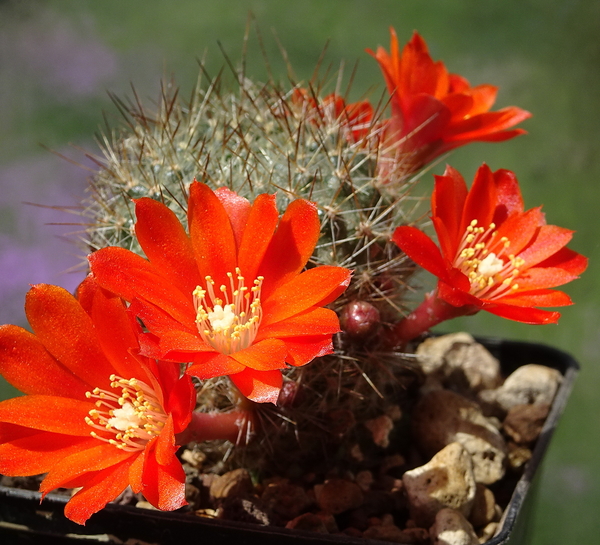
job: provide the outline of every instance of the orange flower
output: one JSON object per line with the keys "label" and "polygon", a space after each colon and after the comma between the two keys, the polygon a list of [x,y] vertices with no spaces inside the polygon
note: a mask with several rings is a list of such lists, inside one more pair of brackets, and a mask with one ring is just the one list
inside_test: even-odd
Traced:
{"label": "orange flower", "polygon": [[565,247],[572,237],[573,231],[547,224],[539,207],[525,211],[517,179],[512,172],[503,169],[493,173],[484,165],[479,168],[469,192],[460,173],[448,166],[443,176],[437,176],[432,197],[432,221],[438,237],[440,248],[428,237],[416,228],[408,226],[398,227],[393,236],[394,242],[415,262],[439,278],[436,291],[410,316],[398,324],[395,335],[404,340],[413,338],[442,320],[483,310],[511,320],[533,324],[556,323],[560,313],[534,308],[570,305],[572,301],[564,292],[548,289],[568,283],[585,270],[588,261],[585,257]]}
{"label": "orange flower", "polygon": [[367,50],[380,64],[391,98],[392,117],[387,127],[384,142],[388,155],[394,155],[393,160],[401,163],[412,172],[447,151],[474,141],[484,141],[495,142],[509,139],[525,132],[521,129],[506,130],[531,116],[530,112],[514,107],[509,107],[493,112],[489,111],[495,101],[498,88],[490,85],[471,86],[465,78],[449,73],[442,61],[434,62],[422,37],[416,32],[400,54],[395,29],[390,28],[391,35],[390,54],[380,47],[375,52]]}
{"label": "orange flower", "polygon": [[350,282],[350,271],[341,267],[319,266],[302,272],[319,238],[320,226],[316,208],[312,203],[300,199],[292,202],[280,220],[274,195],[260,194],[253,204],[224,187],[214,192],[204,184],[194,181],[190,188],[188,211],[189,237],[174,214],[162,204],[147,197],[136,201],[136,234],[148,260],[122,248],[112,247],[99,250],[90,256],[92,274],[100,285],[131,302],[130,310],[141,319],[149,332],[142,342],[144,355],[191,363],[187,373],[203,379],[227,375],[244,395],[254,401],[275,403],[282,385],[281,370],[290,365],[301,366],[315,358],[332,352],[332,335],[340,330],[336,313],[322,307],[337,298]]}
{"label": "orange flower", "polygon": [[316,96],[312,96],[306,89],[296,88],[292,96],[292,102],[307,109],[306,115],[310,121],[319,126],[325,122],[332,123],[339,123],[345,132],[345,137],[351,142],[359,142],[371,132],[373,119],[373,106],[367,101],[363,101],[347,104],[341,96],[334,93],[328,95],[320,102]]}
{"label": "orange flower", "polygon": [[195,402],[195,393],[189,377],[178,378],[178,369],[172,363],[162,364],[131,354],[138,347],[136,325],[129,317],[121,300],[105,292],[87,280],[81,285],[79,302],[62,288],[48,285],[34,285],[27,295],[25,309],[34,334],[14,325],[0,326],[0,371],[5,379],[27,395],[0,402],[0,473],[13,476],[24,476],[48,473],[39,487],[43,495],[59,487],[82,487],[65,506],[65,516],[81,524],[115,498],[129,485],[136,493],[140,492],[158,509],[173,510],[186,504],[184,492],[185,475],[176,455],[175,435],[187,429]]}

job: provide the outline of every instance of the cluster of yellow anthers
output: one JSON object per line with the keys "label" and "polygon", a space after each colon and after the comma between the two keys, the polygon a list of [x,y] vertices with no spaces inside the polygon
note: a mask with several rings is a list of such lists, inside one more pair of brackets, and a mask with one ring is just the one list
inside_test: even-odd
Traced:
{"label": "cluster of yellow anthers", "polygon": [[525,264],[524,260],[512,254],[501,256],[510,246],[510,241],[505,237],[495,240],[497,233],[495,224],[491,223],[487,229],[477,226],[478,221],[474,219],[467,228],[462,240],[454,266],[464,272],[470,280],[472,289],[471,293],[477,297],[498,297],[510,290],[518,290],[518,284],[513,282],[520,272],[520,268]]}
{"label": "cluster of yellow anthers", "polygon": [[91,392],[86,392],[86,397],[90,399],[94,398],[98,399],[95,404],[97,408],[91,410],[86,418],[86,423],[94,428],[114,434],[114,438],[107,438],[99,435],[94,431],[90,432],[93,437],[109,443],[126,452],[134,452],[143,449],[148,441],[160,433],[167,419],[166,415],[154,391],[144,382],[134,378],[126,379],[111,374],[111,388],[121,391],[120,394],[96,388]]}
{"label": "cluster of yellow anthers", "polygon": [[252,288],[247,286],[239,268],[236,268],[237,287],[235,286],[233,273],[228,272],[229,286],[221,285],[219,289],[221,296],[218,296],[214,289],[215,283],[211,276],[205,276],[207,290],[198,285],[193,293],[197,326],[202,339],[211,346],[223,354],[230,354],[246,348],[251,345],[257,335],[262,317],[262,310],[260,300],[261,290],[264,277],[260,276],[254,280]]}

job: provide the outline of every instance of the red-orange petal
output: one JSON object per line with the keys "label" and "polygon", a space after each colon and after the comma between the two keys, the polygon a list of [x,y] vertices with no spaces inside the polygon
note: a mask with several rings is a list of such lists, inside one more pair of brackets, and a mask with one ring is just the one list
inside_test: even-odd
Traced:
{"label": "red-orange petal", "polygon": [[158,269],[145,259],[124,248],[114,247],[107,247],[92,253],[88,258],[94,279],[104,288],[122,297],[130,302],[136,298],[142,299],[155,305],[178,321],[186,325],[193,324],[195,313],[193,306],[192,294],[182,293],[175,285],[162,275]]}
{"label": "red-orange petal", "polygon": [[461,174],[448,164],[443,176],[435,176],[435,185],[431,199],[431,208],[434,224],[442,252],[449,260],[453,260],[459,243],[463,235],[461,223],[463,208],[468,193],[466,184]]}
{"label": "red-orange petal", "polygon": [[493,174],[487,165],[483,164],[478,168],[472,185],[465,201],[460,230],[461,236],[473,220],[477,220],[478,226],[486,229],[492,221],[497,201],[497,190]]}
{"label": "red-orange petal", "polygon": [[169,465],[174,457],[178,447],[175,444],[173,420],[172,416],[170,414],[161,432],[157,438],[154,446],[155,448],[154,453],[158,464],[163,465]]}
{"label": "red-orange petal", "polygon": [[261,327],[254,342],[271,337],[278,338],[294,337],[306,335],[308,336],[319,335],[332,335],[340,331],[339,319],[336,313],[329,309],[320,307],[278,322],[270,325]]}
{"label": "red-orange petal", "polygon": [[286,362],[296,367],[305,365],[318,357],[333,353],[333,345],[331,335],[315,336],[289,337],[284,339],[288,353]]}
{"label": "red-orange petal", "polygon": [[463,120],[455,123],[445,131],[444,140],[449,142],[456,141],[460,141],[464,142],[482,139],[518,124],[531,116],[529,112],[516,107],[508,107],[497,111],[478,114]]}
{"label": "red-orange petal", "polygon": [[439,249],[429,237],[419,230],[410,226],[399,226],[394,233],[392,239],[401,250],[416,263],[439,278],[444,279],[448,277],[448,273],[444,259]]}
{"label": "red-orange petal", "polygon": [[481,300],[469,293],[470,287],[470,283],[467,277],[457,269],[452,269],[449,273],[448,282],[440,280],[437,286],[437,296],[451,305],[456,307],[469,306],[480,307],[482,304]]}
{"label": "red-orange petal", "polygon": [[55,466],[50,470],[40,485],[40,491],[44,495],[53,490],[62,486],[86,473],[100,471],[118,464],[127,458],[134,457],[135,453],[126,452],[114,446],[114,445],[97,440],[95,445],[90,448],[73,453],[63,459],[62,463]]}
{"label": "red-orange petal", "polygon": [[315,204],[302,199],[297,199],[289,204],[281,219],[266,251],[262,263],[258,269],[258,274],[264,277],[262,288],[262,297],[266,299],[278,288],[298,275],[303,269],[313,252],[320,235],[320,224]]}
{"label": "red-orange petal", "polygon": [[255,343],[244,349],[230,354],[230,357],[239,363],[247,367],[260,371],[268,371],[285,368],[285,359],[287,352],[285,343],[279,339],[268,338]]}
{"label": "red-orange petal", "polygon": [[133,462],[129,468],[128,474],[128,478],[129,484],[133,492],[137,494],[142,492],[144,486],[143,477],[143,471],[146,454],[146,448],[135,457]]}
{"label": "red-orange petal", "polygon": [[214,192],[217,197],[225,209],[230,221],[236,243],[236,247],[239,249],[241,242],[243,233],[248,221],[251,208],[249,201],[245,198],[240,196],[226,187],[219,187]]}
{"label": "red-orange petal", "polygon": [[149,331],[160,336],[176,331],[181,331],[189,334],[196,335],[197,331],[195,320],[195,312],[191,306],[189,315],[184,322],[179,321],[166,312],[161,308],[149,302],[138,299],[134,299],[129,306],[129,312],[141,320]]}
{"label": "red-orange petal", "polygon": [[469,93],[473,100],[473,104],[469,114],[471,116],[489,111],[495,102],[498,90],[498,87],[487,84],[482,84],[470,89]]}
{"label": "red-orange petal", "polygon": [[571,298],[565,293],[557,290],[543,289],[537,289],[523,292],[519,292],[499,298],[495,302],[501,304],[505,304],[526,307],[546,307],[567,306],[573,304]]}
{"label": "red-orange petal", "polygon": [[[164,407],[166,412],[172,416],[173,422],[173,433],[178,434],[186,429],[192,418],[192,413],[196,404],[196,391],[189,375],[185,375],[177,379],[173,385],[164,389],[165,396]],[[161,384],[165,384],[164,376],[166,370],[178,376],[180,370],[178,365],[163,362],[158,364],[160,373]]]}
{"label": "red-orange petal", "polygon": [[199,335],[195,335],[184,331],[178,331],[177,330],[164,332],[160,337],[159,347],[162,358],[172,361],[179,361],[184,363],[190,361],[197,352],[214,352],[214,348],[204,342]]}
{"label": "red-orange petal", "polygon": [[65,516],[71,520],[79,524],[85,524],[91,515],[105,507],[107,503],[113,500],[128,486],[129,469],[135,458],[129,458],[114,466],[98,472],[86,482],[85,486],[72,497],[65,507]]}
{"label": "red-orange petal", "polygon": [[557,323],[561,313],[554,311],[549,311],[541,309],[524,307],[520,307],[509,305],[492,304],[484,306],[483,310],[507,319],[524,323],[535,325],[541,325],[553,323]]}
{"label": "red-orange petal", "polygon": [[97,338],[104,354],[109,360],[117,375],[128,378],[135,377],[145,381],[145,373],[136,354],[140,351],[138,337],[142,330],[131,314],[127,312],[124,302],[117,296],[108,292],[99,286],[90,275],[80,285],[78,289],[78,300],[92,319]]}
{"label": "red-orange petal", "polygon": [[[539,228],[545,223],[544,216],[539,207],[527,211],[521,214],[514,214],[508,217],[507,220],[498,227],[495,239],[499,244],[503,236],[506,237],[510,243],[504,252],[505,255],[519,255],[523,248],[530,244]],[[490,251],[494,251],[491,247]]]}
{"label": "red-orange petal", "polygon": [[245,397],[258,403],[272,403],[276,405],[283,381],[281,371],[277,370],[271,371],[257,371],[247,367],[244,371],[236,374],[230,375],[230,379]]}
{"label": "red-orange petal", "polygon": [[238,265],[247,281],[250,283],[258,276],[258,268],[262,262],[276,229],[279,219],[275,195],[261,194],[255,200],[250,211],[247,222],[241,241],[238,254]]}
{"label": "red-orange petal", "polygon": [[25,310],[29,322],[38,339],[59,362],[92,387],[108,387],[110,383],[109,377],[115,371],[104,354],[96,335],[94,325],[90,318],[74,297],[61,287],[47,285],[36,285],[31,288],[26,297]]}
{"label": "red-orange petal", "polygon": [[0,374],[17,389],[26,394],[33,394],[50,395],[82,399],[89,386],[51,356],[36,336],[18,326],[10,325],[0,326]]}
{"label": "red-orange petal", "polygon": [[524,209],[524,205],[517,178],[513,172],[505,169],[499,169],[493,173],[497,191],[497,202],[496,209],[494,214],[493,221],[497,226],[503,222],[511,215],[515,213],[523,213]]}
{"label": "red-orange petal", "polygon": [[564,247],[572,238],[574,232],[564,228],[552,225],[544,225],[540,227],[535,238],[529,246],[519,253],[519,257],[524,260],[527,266],[534,266],[548,258]]}
{"label": "red-orange petal", "polygon": [[551,288],[563,285],[578,278],[578,275],[572,273],[561,268],[555,267],[533,267],[520,274],[516,280],[519,286],[518,291],[522,291],[534,289],[547,288]]}
{"label": "red-orange petal", "polygon": [[170,453],[163,459],[159,459],[158,452],[166,449],[159,444],[166,440],[162,435],[156,438],[153,447],[148,447],[148,451],[144,461],[143,474],[143,495],[150,503],[159,509],[168,511],[177,509],[187,504],[185,497],[185,473],[179,461],[175,455],[176,448],[171,448],[170,440],[167,449]]}
{"label": "red-orange petal", "polygon": [[588,263],[588,259],[584,256],[566,247],[560,250],[542,262],[538,263],[537,267],[554,267],[562,269],[573,275],[579,275],[586,270]]}
{"label": "red-orange petal", "polygon": [[403,123],[401,132],[396,138],[408,138],[406,143],[399,142],[398,145],[406,152],[416,151],[420,148],[438,140],[442,137],[444,131],[450,120],[450,110],[441,102],[432,96],[423,94],[413,96],[409,96],[403,100]]}
{"label": "red-orange petal", "polygon": [[216,352],[212,352],[198,353],[194,355],[192,365],[189,366],[186,371],[187,374],[203,380],[220,376],[229,375],[241,372],[246,368],[229,356]]}
{"label": "red-orange petal", "polygon": [[320,266],[305,271],[277,289],[275,293],[268,299],[264,301],[262,306],[263,314],[262,325],[267,326],[308,310],[312,307],[326,305],[340,295],[347,287],[350,281],[351,271],[340,267]]}
{"label": "red-orange petal", "polygon": [[224,284],[228,285],[227,272],[234,273],[237,264],[236,243],[232,225],[226,210],[222,203],[212,190],[205,184],[195,181],[190,185],[190,198],[188,204],[188,220],[191,239],[199,272],[203,286],[205,276],[211,276],[218,286]]}
{"label": "red-orange petal", "polygon": [[450,110],[451,116],[450,122],[454,122],[462,119],[466,116],[468,116],[473,108],[473,99],[470,94],[462,93],[452,93],[440,98],[440,101]]}
{"label": "red-orange petal", "polygon": [[28,395],[7,400],[0,402],[0,421],[46,431],[75,436],[89,436],[92,430],[85,420],[90,410],[94,408],[94,404],[90,402],[54,396],[38,395]]}
{"label": "red-orange petal", "polygon": [[508,130],[504,130],[502,131],[484,135],[476,138],[465,141],[458,141],[450,142],[451,145],[444,145],[444,151],[445,152],[473,141],[484,142],[502,142],[513,138],[520,135],[527,134],[527,130],[520,129]]}
{"label": "red-orange petal", "polygon": [[90,448],[99,442],[90,436],[86,437],[58,434],[33,430],[32,435],[15,439],[0,444],[0,474],[12,476],[23,476],[38,475],[49,471],[68,456],[76,452]]}
{"label": "red-orange petal", "polygon": [[135,231],[137,239],[150,262],[159,270],[184,293],[191,293],[201,280],[196,263],[191,241],[181,223],[173,211],[163,204],[150,198],[143,198],[136,201],[135,209],[137,221],[135,225]]}

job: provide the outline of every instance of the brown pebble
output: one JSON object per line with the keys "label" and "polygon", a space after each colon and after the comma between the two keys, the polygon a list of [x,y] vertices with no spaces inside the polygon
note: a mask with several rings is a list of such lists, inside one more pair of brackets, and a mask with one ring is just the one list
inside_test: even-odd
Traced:
{"label": "brown pebble", "polygon": [[517,445],[513,443],[509,443],[509,448],[508,459],[509,465],[513,470],[517,470],[521,468],[524,464],[530,460],[532,456],[532,452],[529,448]]}
{"label": "brown pebble", "polygon": [[360,487],[356,483],[342,479],[336,478],[327,480],[322,486],[315,486],[315,493],[319,507],[326,512],[336,515],[358,507],[363,503],[363,493]]}
{"label": "brown pebble", "polygon": [[268,511],[286,520],[290,520],[297,517],[309,508],[313,502],[302,487],[294,485],[284,480],[279,482],[270,484],[266,486],[261,497],[263,503]]}
{"label": "brown pebble", "polygon": [[477,483],[476,488],[475,497],[471,513],[469,519],[474,528],[478,528],[483,527],[495,519],[495,498],[492,491],[481,483]]}
{"label": "brown pebble", "polygon": [[485,543],[491,539],[495,534],[497,530],[498,526],[498,522],[491,522],[484,527],[478,534],[479,539],[480,543]]}
{"label": "brown pebble", "polygon": [[353,537],[363,537],[363,532],[356,528],[352,527],[348,527],[342,531],[342,534],[347,535]]}
{"label": "brown pebble", "polygon": [[379,417],[365,422],[365,426],[371,433],[373,441],[376,445],[383,448],[387,448],[390,443],[389,435],[394,430],[394,421],[387,415],[380,415]]}
{"label": "brown pebble", "polygon": [[365,492],[370,489],[374,481],[373,475],[371,471],[365,470],[357,473],[355,480],[356,484]]}
{"label": "brown pebble", "polygon": [[328,533],[332,534],[339,533],[339,528],[336,520],[334,516],[329,513],[321,512],[315,513],[323,522],[328,532]]}
{"label": "brown pebble", "polygon": [[313,513],[304,513],[288,522],[285,527],[289,529],[295,529],[308,531],[326,534],[329,533],[323,520],[317,515]]}
{"label": "brown pebble", "polygon": [[404,539],[404,533],[396,525],[380,525],[378,526],[370,526],[363,534],[364,539],[365,538],[386,541],[397,543],[407,543]]}
{"label": "brown pebble", "polygon": [[401,454],[395,454],[390,456],[385,457],[382,462],[380,468],[380,474],[383,475],[390,473],[398,472],[398,476],[401,477],[402,472],[398,471],[406,465],[406,460]]}
{"label": "brown pebble", "polygon": [[251,478],[247,470],[243,469],[236,469],[214,479],[210,485],[210,494],[213,499],[219,500],[235,496],[240,496],[250,492],[253,488]]}
{"label": "brown pebble", "polygon": [[405,539],[404,543],[409,544],[429,544],[429,534],[428,529],[417,527],[403,529],[403,532]]}
{"label": "brown pebble", "polygon": [[528,445],[534,442],[538,437],[546,419],[551,405],[544,403],[538,403],[536,404],[522,404],[513,406],[508,412],[503,424],[504,430],[517,444],[524,445]]}

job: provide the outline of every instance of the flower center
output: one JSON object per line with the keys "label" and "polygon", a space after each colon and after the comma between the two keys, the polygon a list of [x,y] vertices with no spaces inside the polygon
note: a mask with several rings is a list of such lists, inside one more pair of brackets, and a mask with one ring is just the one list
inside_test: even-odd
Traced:
{"label": "flower center", "polygon": [[470,293],[478,298],[496,299],[518,289],[518,285],[514,280],[520,274],[520,269],[525,263],[523,259],[507,252],[510,247],[510,241],[505,237],[498,238],[495,224],[491,223],[487,229],[479,226],[477,220],[473,220],[467,228],[460,245],[453,266],[460,269],[469,279],[471,286]]}
{"label": "flower center", "polygon": [[118,448],[128,452],[135,452],[143,449],[148,441],[160,433],[167,419],[167,415],[158,400],[155,392],[145,383],[135,378],[127,379],[111,374],[111,388],[116,391],[109,391],[96,388],[92,391],[85,394],[88,399],[97,398],[95,404],[96,408],[89,411],[89,415],[86,419],[86,423],[96,429],[113,434],[113,437],[104,437],[92,430],[91,435],[96,438],[114,445]]}
{"label": "flower center", "polygon": [[205,342],[223,354],[231,354],[250,346],[257,335],[262,317],[262,312],[260,300],[261,289],[264,278],[260,276],[254,280],[252,288],[247,286],[239,268],[235,270],[236,286],[233,273],[228,272],[229,286],[221,285],[217,292],[214,281],[210,276],[206,276],[206,290],[198,285],[193,293],[198,331]]}

